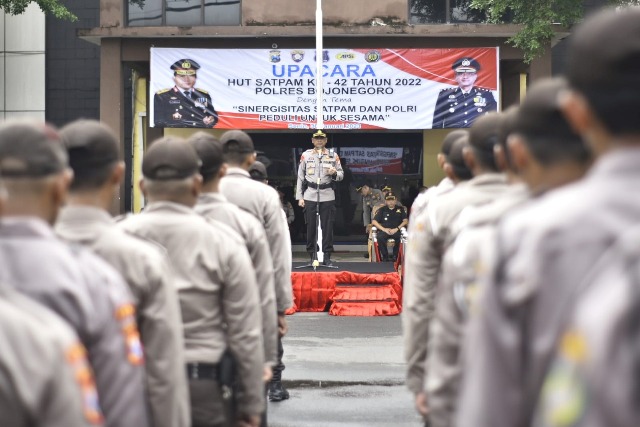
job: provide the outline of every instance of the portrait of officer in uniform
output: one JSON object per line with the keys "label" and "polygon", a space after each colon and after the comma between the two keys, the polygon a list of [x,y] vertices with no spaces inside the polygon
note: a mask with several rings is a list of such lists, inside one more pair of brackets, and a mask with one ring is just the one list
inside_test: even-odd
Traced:
{"label": "portrait of officer in uniform", "polygon": [[181,59],[173,63],[170,68],[174,71],[174,78],[175,86],[157,91],[154,96],[154,126],[161,127],[180,127],[213,128],[218,121],[218,115],[213,106],[211,97],[208,92],[200,88],[196,88],[197,70],[201,68],[198,63],[190,59]]}
{"label": "portrait of officer in uniform", "polygon": [[440,90],[436,103],[433,117],[432,128],[470,128],[476,118],[488,112],[497,111],[497,104],[492,93],[489,89],[474,87],[480,67],[479,63],[471,57],[464,57],[455,61],[452,67],[458,87]]}

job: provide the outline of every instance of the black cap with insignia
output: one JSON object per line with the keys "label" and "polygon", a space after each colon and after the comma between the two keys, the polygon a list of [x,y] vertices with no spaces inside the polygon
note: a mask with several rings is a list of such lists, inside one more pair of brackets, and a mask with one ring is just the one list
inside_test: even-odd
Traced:
{"label": "black cap with insignia", "polygon": [[142,170],[144,177],[153,180],[179,180],[198,174],[201,162],[196,152],[191,145],[182,139],[169,137],[165,137],[153,142],[143,157]]}
{"label": "black cap with insignia", "polygon": [[234,152],[239,153],[251,153],[255,152],[255,148],[252,140],[250,136],[246,133],[242,131],[238,130],[231,130],[226,132],[222,135],[220,140],[223,146],[224,153]]}
{"label": "black cap with insignia", "polygon": [[54,127],[41,122],[19,121],[8,121],[0,125],[0,172],[3,177],[30,178],[38,178],[56,174],[67,168],[68,164],[67,154],[60,140],[60,136]]}
{"label": "black cap with insignia", "polygon": [[453,63],[452,68],[456,72],[476,72],[480,70],[480,64],[474,59],[470,57],[464,57],[457,60]]}
{"label": "black cap with insignia", "polygon": [[387,193],[385,197],[385,200],[395,200],[396,198],[396,197],[395,193],[394,193],[390,191],[390,192]]}
{"label": "black cap with insignia", "polygon": [[110,128],[96,120],[89,120],[84,119],[77,120],[63,127],[60,131],[60,136],[69,156],[69,164],[74,171],[75,178],[81,177],[83,171],[90,172],[92,169],[117,162],[119,159],[119,140]]}
{"label": "black cap with insignia", "polygon": [[211,134],[201,131],[190,136],[188,142],[195,150],[201,161],[200,173],[205,181],[206,181],[219,171],[224,162],[224,158],[221,144],[219,140]]}
{"label": "black cap with insignia", "polygon": [[174,73],[178,75],[195,75],[197,70],[200,69],[200,65],[196,62],[190,59],[180,59],[171,65],[169,69],[174,70]]}
{"label": "black cap with insignia", "polygon": [[312,136],[312,138],[321,139],[325,138],[328,136],[321,130],[317,130]]}

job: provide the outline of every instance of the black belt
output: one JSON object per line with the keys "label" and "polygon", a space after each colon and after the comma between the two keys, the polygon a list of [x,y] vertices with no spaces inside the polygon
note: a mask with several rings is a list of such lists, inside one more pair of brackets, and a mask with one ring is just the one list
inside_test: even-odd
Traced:
{"label": "black belt", "polygon": [[192,363],[187,363],[186,366],[187,378],[191,380],[201,379],[218,380],[218,365],[209,363],[194,362]]}
{"label": "black belt", "polygon": [[321,189],[319,190],[330,188],[332,187],[332,183],[318,184],[308,181],[307,182],[309,187],[315,189]]}

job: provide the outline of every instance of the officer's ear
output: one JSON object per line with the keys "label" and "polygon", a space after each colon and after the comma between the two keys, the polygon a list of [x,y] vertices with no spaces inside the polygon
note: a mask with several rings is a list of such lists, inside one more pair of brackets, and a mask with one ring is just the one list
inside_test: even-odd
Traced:
{"label": "officer's ear", "polygon": [[463,150],[463,159],[465,164],[470,171],[474,171],[476,166],[476,160],[475,156],[471,147],[464,147]]}
{"label": "officer's ear", "polygon": [[442,153],[438,153],[437,156],[437,162],[440,168],[443,169],[446,161],[446,158],[444,154]]}
{"label": "officer's ear", "polygon": [[200,194],[202,190],[203,180],[203,176],[198,173],[193,176],[192,179],[191,191],[191,195],[197,198]]}
{"label": "officer's ear", "polygon": [[123,180],[126,167],[124,161],[118,161],[114,166],[108,181],[110,185],[115,186],[119,186]]}
{"label": "officer's ear", "polygon": [[141,177],[138,183],[138,186],[140,190],[145,197],[145,198],[148,197],[146,190],[145,183],[145,179]]}
{"label": "officer's ear", "polygon": [[596,156],[609,148],[611,139],[610,134],[604,125],[599,119],[593,110],[587,99],[581,94],[572,90],[565,90],[558,95],[558,100],[560,108],[567,121],[576,133],[583,137],[593,151]]}
{"label": "officer's ear", "polygon": [[494,153],[494,158],[497,166],[500,171],[505,171],[509,170],[509,166],[506,158],[506,154],[504,151],[503,147],[500,145],[496,144],[493,149]]}
{"label": "officer's ear", "polygon": [[525,171],[534,160],[524,138],[520,135],[516,134],[510,134],[507,140],[508,148],[510,152],[513,164],[517,171]]}
{"label": "officer's ear", "polygon": [[218,177],[219,179],[227,175],[228,164],[227,163],[223,163],[220,168],[219,172],[218,173]]}
{"label": "officer's ear", "polygon": [[456,176],[454,172],[453,168],[450,163],[446,162],[445,161],[443,168],[444,171],[447,177],[453,181],[457,181],[458,178]]}

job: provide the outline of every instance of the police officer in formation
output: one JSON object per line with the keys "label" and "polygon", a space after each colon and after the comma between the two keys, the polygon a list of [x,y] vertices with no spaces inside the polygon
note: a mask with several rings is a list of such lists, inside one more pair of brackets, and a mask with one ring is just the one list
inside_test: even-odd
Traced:
{"label": "police officer in formation", "polygon": [[[144,388],[144,357],[137,327],[135,309],[130,291],[117,271],[88,250],[62,242],[53,233],[52,226],[65,199],[72,174],[68,167],[67,156],[57,131],[51,127],[38,123],[9,121],[0,126],[0,172],[9,195],[1,217],[0,236],[0,282],[8,285],[48,307],[67,322],[74,330],[87,350],[88,359],[94,372],[99,399],[91,392],[84,401],[86,413],[93,418],[104,417],[106,426],[149,426]],[[10,347],[3,346],[4,352]]]}
{"label": "police officer in formation", "polygon": [[74,175],[67,204],[61,211],[55,226],[56,233],[65,240],[82,245],[88,245],[123,275],[134,297],[142,342],[145,351],[146,389],[151,419],[154,426],[178,427],[190,425],[189,407],[184,362],[181,314],[175,286],[171,279],[171,270],[164,250],[157,245],[137,237],[118,228],[108,211],[124,177],[124,162],[120,160],[119,149],[120,143],[111,130],[101,123],[91,120],[78,120],[62,128],[60,134],[67,151]]}
{"label": "police officer in formation", "polygon": [[190,59],[180,59],[171,65],[174,75],[175,87],[158,90],[154,96],[154,125],[160,127],[187,127],[212,128],[218,123],[218,115],[213,106],[211,97],[206,90],[195,87],[197,76],[197,70],[201,68],[198,63]]}
{"label": "police officer in formation", "polygon": [[[502,166],[509,179],[510,187],[502,196],[484,205],[466,208],[457,219],[455,239],[446,252],[443,263],[442,274],[437,293],[436,313],[431,326],[432,341],[428,353],[425,385],[431,425],[435,427],[455,425],[455,419],[460,382],[463,375],[460,354],[464,337],[464,327],[470,315],[478,310],[477,296],[482,290],[482,283],[477,279],[495,263],[495,252],[489,242],[495,241],[497,223],[507,213],[523,203],[533,194],[537,195],[582,177],[590,163],[590,155],[582,139],[572,131],[558,108],[557,96],[568,87],[563,79],[547,79],[534,83],[521,106],[508,109],[502,116],[496,160]],[[484,313],[491,314],[486,307],[481,307]],[[473,374],[485,374],[474,369]]]}
{"label": "police officer in formation", "polygon": [[407,377],[408,388],[414,393],[417,410],[424,416],[427,416],[428,404],[424,390],[425,364],[429,342],[429,325],[433,318],[435,307],[435,295],[441,271],[441,264],[445,249],[451,243],[454,221],[463,209],[469,206],[487,203],[504,192],[507,187],[507,179],[498,169],[493,156],[499,118],[497,112],[478,119],[471,128],[469,134],[469,145],[463,152],[465,162],[473,177],[464,185],[459,185],[430,201],[425,211],[415,219],[415,231],[409,237],[405,267],[406,271],[403,298],[403,328],[405,344],[405,356],[408,364]]}
{"label": "police officer in formation", "polygon": [[[377,238],[379,245],[379,250],[382,261],[396,261],[400,245],[401,229],[407,225],[408,221],[405,209],[396,205],[396,197],[394,193],[388,192],[385,198],[385,205],[379,208],[371,224],[378,229]],[[393,255],[389,258],[387,244],[389,239],[395,239],[395,244],[393,248]]]}
{"label": "police officer in formation", "polygon": [[[264,408],[263,383],[264,358],[258,288],[250,259],[244,244],[236,233],[221,233],[194,210],[201,188],[200,161],[196,152],[186,141],[175,138],[164,138],[154,142],[143,157],[141,187],[148,201],[143,213],[129,217],[119,224],[123,229],[161,245],[167,251],[174,272],[173,281],[178,293],[182,316],[192,421],[193,426],[224,426],[237,424],[257,427]],[[225,404],[227,396],[225,378],[229,357],[237,368],[237,382],[239,389],[234,406]]]}
{"label": "police officer in formation", "polygon": [[[269,381],[272,376],[272,369],[278,362],[278,325],[275,293],[273,260],[269,248],[265,231],[260,222],[257,218],[228,201],[219,191],[219,184],[227,169],[223,156],[222,145],[215,137],[203,132],[198,132],[190,137],[188,141],[193,147],[201,160],[200,173],[203,178],[203,187],[194,210],[206,218],[218,229],[229,227],[242,238],[250,256],[258,287],[260,298],[265,366],[264,380]],[[266,427],[266,416],[262,424]]]}
{"label": "police officer in formation", "polygon": [[327,135],[319,129],[312,137],[313,149],[309,149],[302,153],[297,174],[296,198],[300,207],[304,208],[307,231],[306,237],[307,241],[306,248],[312,262],[315,260],[317,241],[317,219],[319,219],[322,235],[322,251],[324,255],[323,263],[328,266],[332,265],[331,255],[334,251],[333,244],[333,227],[336,211],[334,186],[336,181],[342,181],[344,174],[338,155],[332,150],[326,149]]}
{"label": "police officer in formation", "polygon": [[452,66],[458,87],[441,90],[436,101],[432,124],[432,129],[443,128],[469,128],[477,118],[489,112],[497,110],[497,104],[490,90],[474,86],[481,68],[478,61],[470,57],[464,57],[455,61]]}
{"label": "police officer in formation", "polygon": [[230,202],[253,215],[264,227],[274,265],[274,277],[276,296],[276,305],[278,316],[278,362],[273,369],[273,376],[269,384],[268,396],[270,401],[281,401],[289,398],[289,393],[283,386],[281,381],[282,373],[285,367],[282,361],[284,350],[282,344],[282,339],[288,330],[285,313],[293,304],[291,273],[292,262],[291,243],[287,225],[276,190],[269,186],[251,179],[248,170],[256,159],[256,152],[251,137],[243,131],[232,130],[224,133],[221,137],[221,142],[223,147],[224,159],[228,166],[226,175],[221,179],[219,187],[220,192]]}

